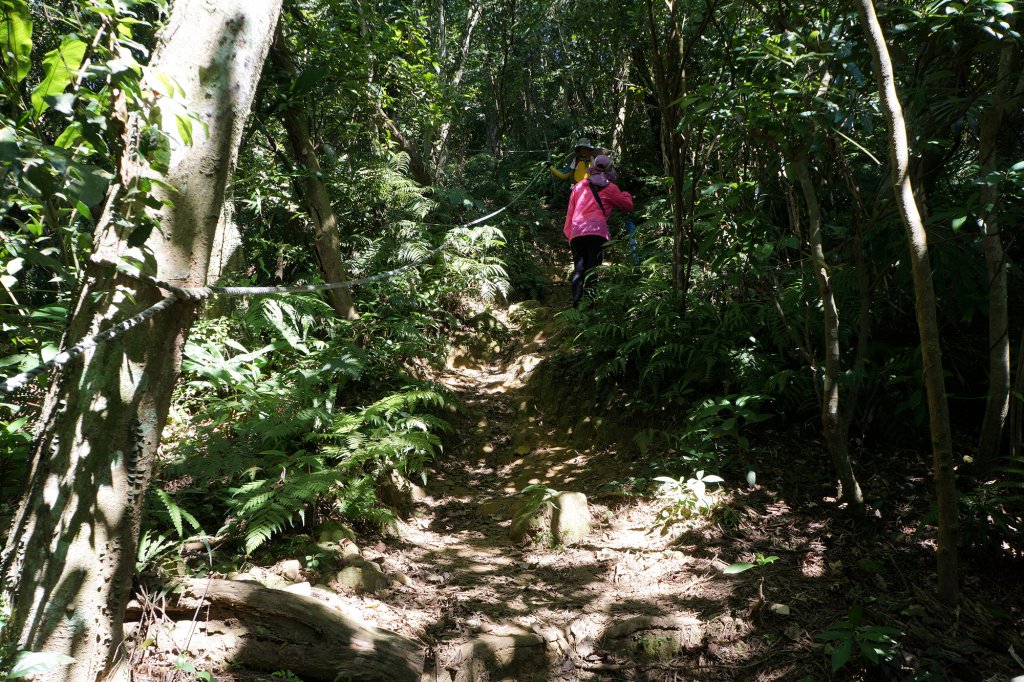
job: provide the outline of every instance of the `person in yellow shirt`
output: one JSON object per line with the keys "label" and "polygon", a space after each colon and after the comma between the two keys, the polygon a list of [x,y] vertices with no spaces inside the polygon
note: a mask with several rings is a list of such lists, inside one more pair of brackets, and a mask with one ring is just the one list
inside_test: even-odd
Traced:
{"label": "person in yellow shirt", "polygon": [[552,174],[562,180],[569,180],[572,186],[587,177],[587,171],[590,166],[595,149],[588,138],[582,137],[577,140],[574,156],[563,169],[558,169],[549,162],[545,164]]}

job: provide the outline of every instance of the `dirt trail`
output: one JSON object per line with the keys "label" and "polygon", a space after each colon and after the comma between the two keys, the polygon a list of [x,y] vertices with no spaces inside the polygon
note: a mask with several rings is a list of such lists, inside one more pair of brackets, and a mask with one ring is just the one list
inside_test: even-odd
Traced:
{"label": "dirt trail", "polygon": [[[967,582],[973,594],[954,618],[921,587],[932,584],[931,552],[916,525],[901,518],[857,524],[835,512],[834,488],[823,484],[821,446],[784,441],[778,433],[766,445],[757,486],[747,487],[742,471],[722,470],[729,514],[727,522],[687,521],[665,535],[656,532],[659,500],[623,494],[621,483],[654,475],[629,455],[629,428],[606,421],[600,428],[572,403],[577,392],[552,360],[567,326],[557,313],[569,296],[558,272],[548,303],[526,302],[495,314],[518,331],[504,349],[456,348],[445,370],[433,377],[457,395],[458,411],[448,416],[453,430],[424,487],[390,495],[402,515],[393,533],[378,540],[341,539],[344,529],[319,527],[304,564],[295,557],[223,577],[296,593],[359,624],[398,632],[418,671],[420,652],[428,652],[420,682],[652,680],[741,680],[914,679],[905,673],[923,666],[912,650],[950,663],[952,680],[1002,680],[1013,662],[993,657],[994,627],[979,598],[986,596],[982,581]],[[166,655],[192,643],[196,661],[225,681],[296,679],[283,648],[289,639],[272,628],[242,628],[233,616],[196,624],[184,619],[153,626],[158,646],[136,669],[136,680],[183,680]],[[514,516],[527,500],[522,489],[532,486],[587,496],[591,530],[577,541],[557,542],[552,523],[529,543],[509,537]],[[868,666],[856,651],[849,670],[832,675],[826,646],[817,635],[842,623],[852,604],[863,611],[864,622],[896,627],[904,644],[890,646],[884,661]],[[917,482],[919,496],[928,495],[924,478],[904,472],[871,479],[875,490]],[[331,653],[316,630],[299,617],[293,640]],[[676,476],[693,473],[690,464],[665,452],[661,471]],[[259,643],[270,660],[245,668]],[[1009,582],[1003,604],[1019,604],[1019,588]],[[724,572],[732,562],[748,562],[749,570],[735,575]],[[244,645],[240,655],[227,651],[236,641]],[[260,603],[243,607],[262,614]]]}
{"label": "dirt trail", "polygon": [[[519,314],[532,320],[521,345],[489,362],[478,362],[471,353],[455,353],[441,381],[460,397],[462,411],[455,420],[455,443],[437,467],[401,529],[400,537],[377,547],[377,558],[388,572],[410,577],[410,583],[391,595],[374,597],[367,618],[376,623],[422,639],[433,651],[434,664],[424,679],[501,680],[671,679],[681,668],[669,662],[686,654],[690,665],[705,666],[709,643],[723,657],[730,642],[751,629],[744,620],[720,613],[708,617],[707,607],[728,598],[734,585],[721,577],[725,563],[712,550],[693,552],[650,530],[655,524],[656,505],[616,494],[610,482],[627,480],[633,465],[610,445],[595,444],[586,420],[563,409],[535,386],[557,325],[548,306],[519,305]],[[512,517],[527,498],[519,492],[530,484],[587,495],[592,526],[589,536],[568,546],[553,546],[549,537],[524,545],[508,538]],[[552,297],[569,298],[564,286],[556,286]]]}

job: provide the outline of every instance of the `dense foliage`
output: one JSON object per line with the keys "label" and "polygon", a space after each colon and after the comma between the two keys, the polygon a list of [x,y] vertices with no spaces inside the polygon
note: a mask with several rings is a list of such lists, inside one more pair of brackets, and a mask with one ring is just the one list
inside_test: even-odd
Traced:
{"label": "dense foliage", "polygon": [[[577,136],[588,135],[615,153],[623,187],[636,197],[640,262],[633,263],[625,239],[613,242],[594,297],[557,317],[566,341],[546,371],[573,378],[580,409],[603,409],[630,425],[628,445],[680,493],[698,470],[733,478],[780,463],[762,443],[782,432],[820,444],[822,482],[836,480],[820,433],[829,380],[840,384],[840,437],[851,444],[853,470],[868,481],[861,454],[894,448],[929,451],[928,421],[910,261],[889,175],[888,139],[865,37],[854,11],[841,3],[628,0],[581,3],[510,0],[431,0],[423,3],[298,0],[287,5],[275,46],[290,61],[268,60],[231,184],[225,222],[238,233],[241,262],[220,272],[233,285],[323,282],[314,246],[319,234],[302,181],[312,178],[327,187],[343,261],[353,277],[367,276],[441,252],[416,268],[353,290],[358,319],[341,320],[319,295],[220,300],[206,307],[190,338],[145,526],[146,555],[176,550],[190,537],[224,544],[249,557],[286,529],[334,519],[379,531],[394,517],[378,493],[398,477],[421,481],[441,452],[457,400],[430,379],[455,345],[509,336],[491,313],[494,303],[547,297],[549,285],[538,255],[559,240],[565,188],[549,179],[540,162],[564,157]],[[967,544],[1019,558],[1024,519],[1024,463],[1021,446],[1024,334],[1020,237],[1024,223],[1024,98],[1019,1],[893,2],[880,8],[910,133],[911,168],[930,246]],[[0,0],[3,83],[0,99],[0,305],[2,366],[10,375],[48,360],[61,348],[72,294],[80,287],[103,200],[125,203],[133,247],[159,237],[152,176],[119,183],[125,168],[144,162],[160,174],[175,141],[204,135],[201,122],[174,105],[177,86],[145,66],[168,3],[152,0],[35,3]],[[0,420],[0,521],[23,489],[44,380],[30,391],[4,397]],[[994,346],[1008,342],[1009,409],[997,426],[994,457],[981,450]],[[305,167],[285,142],[293,112],[302,111],[320,169]],[[828,306],[835,306],[836,375],[828,378]],[[514,212],[468,228],[465,223],[518,197]],[[991,322],[999,304],[1008,310],[994,341]],[[996,288],[993,268],[1004,268],[1008,284]],[[142,117],[142,128],[126,133],[128,116]],[[914,518],[929,523],[931,510],[919,508]]]}

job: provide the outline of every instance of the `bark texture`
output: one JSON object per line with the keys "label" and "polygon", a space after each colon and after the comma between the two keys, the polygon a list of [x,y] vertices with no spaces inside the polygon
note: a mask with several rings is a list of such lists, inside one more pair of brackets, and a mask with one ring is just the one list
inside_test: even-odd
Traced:
{"label": "bark texture", "polygon": [[1010,402],[1010,347],[1007,266],[1000,229],[997,186],[984,179],[997,170],[997,137],[1004,118],[1006,86],[1014,59],[1014,46],[1002,49],[991,105],[982,118],[979,145],[979,170],[983,183],[980,190],[982,213],[978,220],[982,240],[988,278],[989,388],[979,441],[977,459],[980,473],[989,473],[997,462]]}
{"label": "bark texture", "polygon": [[857,0],[857,9],[872,57],[882,110],[888,125],[890,162],[895,199],[908,239],[916,301],[916,315],[921,343],[924,379],[928,401],[938,515],[937,564],[939,598],[947,604],[954,604],[958,599],[957,551],[958,518],[952,440],[944,378],[931,265],[928,250],[927,237],[908,172],[909,152],[903,110],[896,91],[894,72],[883,32],[877,18],[872,0]]}
{"label": "bark texture", "polygon": [[[70,365],[53,386],[44,405],[29,482],[0,562],[6,596],[13,608],[11,631],[28,650],[65,653],[78,662],[34,679],[91,682],[108,678],[121,644],[124,607],[129,598],[143,500],[180,363],[184,338],[195,316],[195,306],[181,303],[114,342],[97,347]],[[163,293],[114,274],[114,268],[100,264],[131,253],[147,262],[147,271],[180,286],[204,286],[228,177],[280,9],[280,0],[223,0],[214,6],[206,0],[178,0],[154,54],[151,71],[172,77],[186,92],[184,104],[210,127],[206,137],[197,125],[194,145],[174,144],[167,181],[178,189],[161,215],[161,230],[153,232],[143,251],[128,249],[117,217],[127,209],[112,196],[96,229],[96,261],[90,264],[64,341],[71,343],[159,300]],[[124,166],[121,180],[129,182],[146,169]]]}
{"label": "bark texture", "polygon": [[823,391],[821,397],[821,419],[823,432],[832,460],[834,468],[842,487],[842,498],[855,513],[863,510],[863,496],[850,459],[845,421],[840,408],[840,390],[839,377],[841,370],[839,314],[833,291],[827,262],[824,253],[820,205],[809,169],[807,145],[803,145],[795,151],[791,165],[801,186],[808,212],[808,241],[824,314],[824,350],[825,354]]}
{"label": "bark texture", "polygon": [[627,117],[627,109],[629,101],[629,79],[632,63],[631,54],[625,53],[615,84],[617,101],[614,120],[612,126],[611,147],[616,161],[621,162],[623,150],[623,142]]}
{"label": "bark texture", "polygon": [[[326,282],[337,282],[349,280],[349,273],[341,257],[338,221],[332,206],[310,131],[309,120],[305,109],[293,99],[289,99],[281,114],[291,152],[301,171],[297,179],[297,184],[314,228],[314,241],[320,268]],[[339,318],[351,320],[359,319],[349,288],[327,290],[327,299]],[[288,53],[283,35],[279,31],[271,51],[271,58],[275,66],[287,78],[295,78],[297,71]]]}

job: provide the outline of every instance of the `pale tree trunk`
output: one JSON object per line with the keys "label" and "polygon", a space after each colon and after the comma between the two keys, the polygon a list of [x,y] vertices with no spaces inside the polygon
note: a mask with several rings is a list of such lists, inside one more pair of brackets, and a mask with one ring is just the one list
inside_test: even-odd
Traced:
{"label": "pale tree trunk", "polygon": [[824,349],[825,353],[823,390],[821,398],[821,417],[823,433],[832,459],[835,472],[841,484],[841,498],[856,515],[863,512],[863,497],[850,460],[845,422],[840,407],[840,388],[839,379],[841,368],[839,315],[832,288],[828,265],[824,254],[820,205],[809,169],[807,144],[803,144],[795,151],[791,165],[801,186],[808,212],[808,241],[824,314]]}
{"label": "pale tree trunk", "polygon": [[980,474],[989,473],[997,462],[1010,402],[1010,352],[1007,266],[1000,232],[999,215],[996,205],[998,198],[998,187],[987,178],[998,169],[997,137],[1004,118],[1006,86],[1014,59],[1015,46],[1007,46],[1001,51],[997,80],[992,92],[992,103],[983,116],[981,123],[979,146],[979,173],[982,179],[980,194],[982,212],[978,219],[988,275],[989,387],[979,441],[977,459]]}
{"label": "pale tree trunk", "polygon": [[[181,302],[118,340],[97,347],[69,365],[48,396],[43,409],[29,482],[0,562],[7,596],[14,613],[9,630],[26,649],[72,655],[78,662],[34,679],[88,682],[112,678],[122,641],[124,609],[129,597],[143,504],[178,370],[185,336],[194,318],[196,306]],[[175,145],[166,180],[180,191],[163,197],[174,202],[162,209],[160,230],[151,235],[144,258],[149,273],[180,286],[204,286],[226,183],[280,10],[281,0],[221,0],[214,11],[207,0],[177,0],[153,57],[150,72],[172,77],[186,92],[184,105],[209,125],[208,136],[196,125],[194,146]],[[127,248],[119,219],[125,208],[112,196],[97,227],[95,261],[90,264],[68,328],[67,340],[79,340],[162,298],[163,293],[117,274],[102,262],[142,253]],[[126,163],[127,180],[145,171]]]}
{"label": "pale tree trunk", "polygon": [[853,243],[854,267],[859,299],[856,347],[852,369],[852,378],[844,409],[844,428],[849,438],[849,427],[857,412],[870,343],[872,288],[869,272],[869,265],[864,252],[865,209],[859,188],[843,155],[843,151],[838,141],[832,137],[830,147],[833,152],[833,157],[845,182],[853,204],[854,239]]}
{"label": "pale tree trunk", "polygon": [[208,275],[208,281],[215,283],[227,274],[240,269],[244,262],[241,233],[235,220],[233,207],[230,199],[225,199],[217,225],[211,253]]}
{"label": "pale tree trunk", "polygon": [[[310,218],[313,222],[314,244],[320,268],[326,282],[337,282],[349,280],[349,273],[341,257],[338,221],[333,209],[310,132],[307,112],[292,99],[280,114],[286,132],[290,150],[299,167],[296,182]],[[355,320],[359,317],[350,292],[346,287],[326,291],[328,301],[340,319]],[[295,78],[296,70],[287,52],[284,36],[279,30],[270,54],[274,65],[288,78]]]}
{"label": "pale tree trunk", "polygon": [[629,98],[629,77],[632,60],[628,51],[624,57],[615,86],[617,90],[617,102],[612,129],[611,144],[612,151],[617,161],[621,161],[623,140],[627,116],[627,109]]}
{"label": "pale tree trunk", "polygon": [[[483,12],[482,6],[472,4],[467,11],[466,23],[462,41],[448,86],[451,96],[457,96],[463,79],[474,32]],[[434,176],[440,174],[448,158],[451,132],[453,128],[451,117],[442,124],[437,145],[434,156]],[[444,44],[444,37],[442,36],[442,44]],[[442,62],[444,59],[444,54],[442,54]]]}
{"label": "pale tree trunk", "polygon": [[920,336],[924,379],[929,410],[938,516],[937,556],[938,596],[944,602],[951,605],[958,601],[957,549],[958,515],[953,452],[947,399],[945,388],[935,299],[926,233],[916,201],[908,172],[909,156],[906,128],[901,105],[896,90],[895,77],[884,34],[876,16],[872,0],[857,0],[857,8],[872,56],[881,107],[889,128],[889,151],[893,186],[898,210],[907,232],[916,300],[916,314]]}

